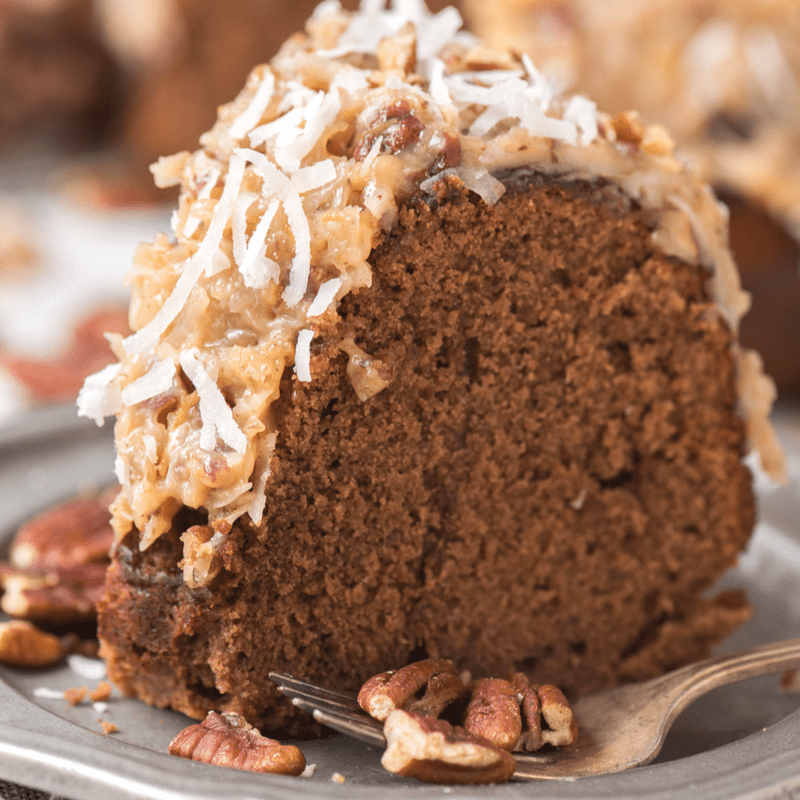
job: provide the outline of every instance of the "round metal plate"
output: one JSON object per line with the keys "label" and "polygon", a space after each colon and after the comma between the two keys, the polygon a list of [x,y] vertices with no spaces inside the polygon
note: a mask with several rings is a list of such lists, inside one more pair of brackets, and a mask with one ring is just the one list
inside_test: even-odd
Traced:
{"label": "round metal plate", "polygon": [[[501,786],[468,788],[426,786],[383,772],[378,750],[341,737],[300,743],[309,763],[318,765],[312,778],[292,779],[237,772],[189,762],[165,755],[169,740],[190,721],[176,713],[151,708],[134,700],[113,696],[102,715],[90,705],[70,706],[64,700],[41,697],[41,688],[56,692],[89,682],[67,666],[40,672],[0,669],[0,777],[79,800],[227,799],[266,798],[297,800],[380,797],[395,800],[425,796],[456,798],[496,798],[662,800],[690,797],[702,800],[745,798],[752,800],[787,800],[800,795],[800,696],[781,693],[778,677],[759,679],[715,691],[695,703],[679,718],[657,763],[622,774],[570,782],[509,783]],[[70,411],[49,410],[0,430],[0,507],[4,511],[0,540],[7,543],[17,524],[32,514],[83,489],[112,482],[113,448],[109,428],[93,429],[75,420]],[[777,424],[790,460],[792,480],[787,488],[757,480],[762,520],[739,568],[725,578],[724,585],[745,587],[757,609],[754,617],[719,649],[729,651],[776,639],[800,636],[800,541],[796,522],[800,517],[800,430],[792,414],[784,414]],[[120,728],[116,734],[102,734],[100,716]],[[345,777],[344,785],[330,781],[337,772]]]}

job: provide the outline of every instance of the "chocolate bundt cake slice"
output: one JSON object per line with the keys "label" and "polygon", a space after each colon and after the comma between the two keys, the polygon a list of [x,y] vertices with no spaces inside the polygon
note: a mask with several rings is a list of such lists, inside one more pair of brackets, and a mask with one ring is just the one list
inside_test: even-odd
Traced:
{"label": "chocolate bundt cake slice", "polygon": [[584,98],[557,99],[528,59],[489,52],[462,32],[453,9],[432,16],[414,2],[385,11],[370,3],[354,15],[326,3],[269,66],[259,67],[196,151],[161,160],[156,181],[182,185],[172,234],[140,249],[131,277],[133,336],[112,342],[120,362],[88,380],[80,400],[82,414],[116,414],[117,471],[123,490],[113,509],[117,538],[98,625],[111,676],[128,694],[199,717],[211,708],[237,711],[273,732],[308,729],[266,678],[278,669],[352,690],[368,676],[422,655],[450,657],[477,674],[519,670],[577,693],[653,674],[700,656],[750,613],[738,593],[709,598],[707,589],[734,563],[749,538],[755,515],[749,472],[741,461],[750,437],[773,473],[782,466],[767,419],[771,385],[736,341],[737,322],[746,306],[726,244],[725,218],[712,194],[672,156],[668,139],[658,129],[634,144],[620,141],[612,122]]}

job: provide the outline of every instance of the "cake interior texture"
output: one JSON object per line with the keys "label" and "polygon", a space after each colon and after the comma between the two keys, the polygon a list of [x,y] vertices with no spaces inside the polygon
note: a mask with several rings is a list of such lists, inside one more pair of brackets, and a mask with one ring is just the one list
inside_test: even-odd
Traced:
{"label": "cake interior texture", "polygon": [[[309,733],[311,723],[277,694],[267,675],[277,669],[351,690],[369,676],[426,655],[452,658],[477,676],[523,669],[534,681],[556,683],[572,696],[631,679],[642,679],[701,656],[751,613],[738,592],[711,597],[707,590],[734,563],[753,529],[754,506],[737,397],[732,334],[708,294],[706,271],[657,250],[645,213],[611,182],[561,179],[521,170],[500,175],[508,191],[491,207],[453,181],[441,181],[437,197],[418,195],[403,206],[397,223],[372,251],[373,286],[347,294],[312,343],[312,381],[304,384],[287,368],[275,410],[278,435],[261,525],[241,516],[214,556],[213,581],[193,589],[183,580],[181,535],[191,526],[208,524],[200,512],[182,509],[170,530],[141,552],[137,530],[130,531],[116,548],[98,624],[111,677],[127,692],[199,718],[212,708],[238,711],[268,732]],[[351,338],[377,359],[387,387],[364,403],[356,396],[339,342]]]}

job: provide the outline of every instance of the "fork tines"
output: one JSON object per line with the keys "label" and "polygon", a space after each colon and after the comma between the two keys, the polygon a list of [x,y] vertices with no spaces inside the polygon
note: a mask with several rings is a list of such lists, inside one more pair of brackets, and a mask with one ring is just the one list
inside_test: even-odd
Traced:
{"label": "fork tines", "polygon": [[284,674],[272,672],[269,676],[278,686],[280,692],[291,699],[294,705],[312,714],[317,721],[343,733],[373,744],[385,747],[386,743],[381,724],[362,711],[354,696],[324,687]]}

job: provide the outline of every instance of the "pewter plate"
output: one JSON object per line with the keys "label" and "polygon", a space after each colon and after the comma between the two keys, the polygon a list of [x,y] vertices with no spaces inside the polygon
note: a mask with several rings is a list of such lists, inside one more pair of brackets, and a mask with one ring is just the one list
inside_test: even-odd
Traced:
{"label": "pewter plate", "polygon": [[[237,772],[181,760],[165,754],[170,739],[190,721],[177,713],[153,709],[133,700],[113,695],[106,709],[68,705],[64,700],[42,697],[42,688],[55,692],[94,682],[67,666],[41,672],[0,669],[0,778],[79,800],[189,800],[246,800],[253,798],[289,800],[383,798],[394,800],[424,796],[456,798],[620,799],[672,800],[676,798],[772,800],[800,798],[800,696],[781,693],[777,677],[758,679],[715,691],[693,704],[678,720],[656,764],[618,775],[567,782],[511,783],[495,787],[462,788],[427,786],[383,772],[378,750],[338,736],[300,744],[310,764],[317,764],[313,777],[293,779]],[[0,429],[0,542],[7,542],[19,522],[51,504],[92,486],[111,482],[113,455],[110,430],[88,427],[75,419],[70,409],[49,408],[26,416]],[[778,418],[779,433],[790,458],[791,484],[777,488],[761,478],[757,481],[762,521],[738,569],[725,579],[724,585],[745,587],[758,610],[753,619],[719,648],[727,652],[770,640],[800,636],[800,413],[785,410]],[[100,718],[119,726],[118,733],[103,735]],[[330,780],[335,772],[345,777],[343,785]]]}

